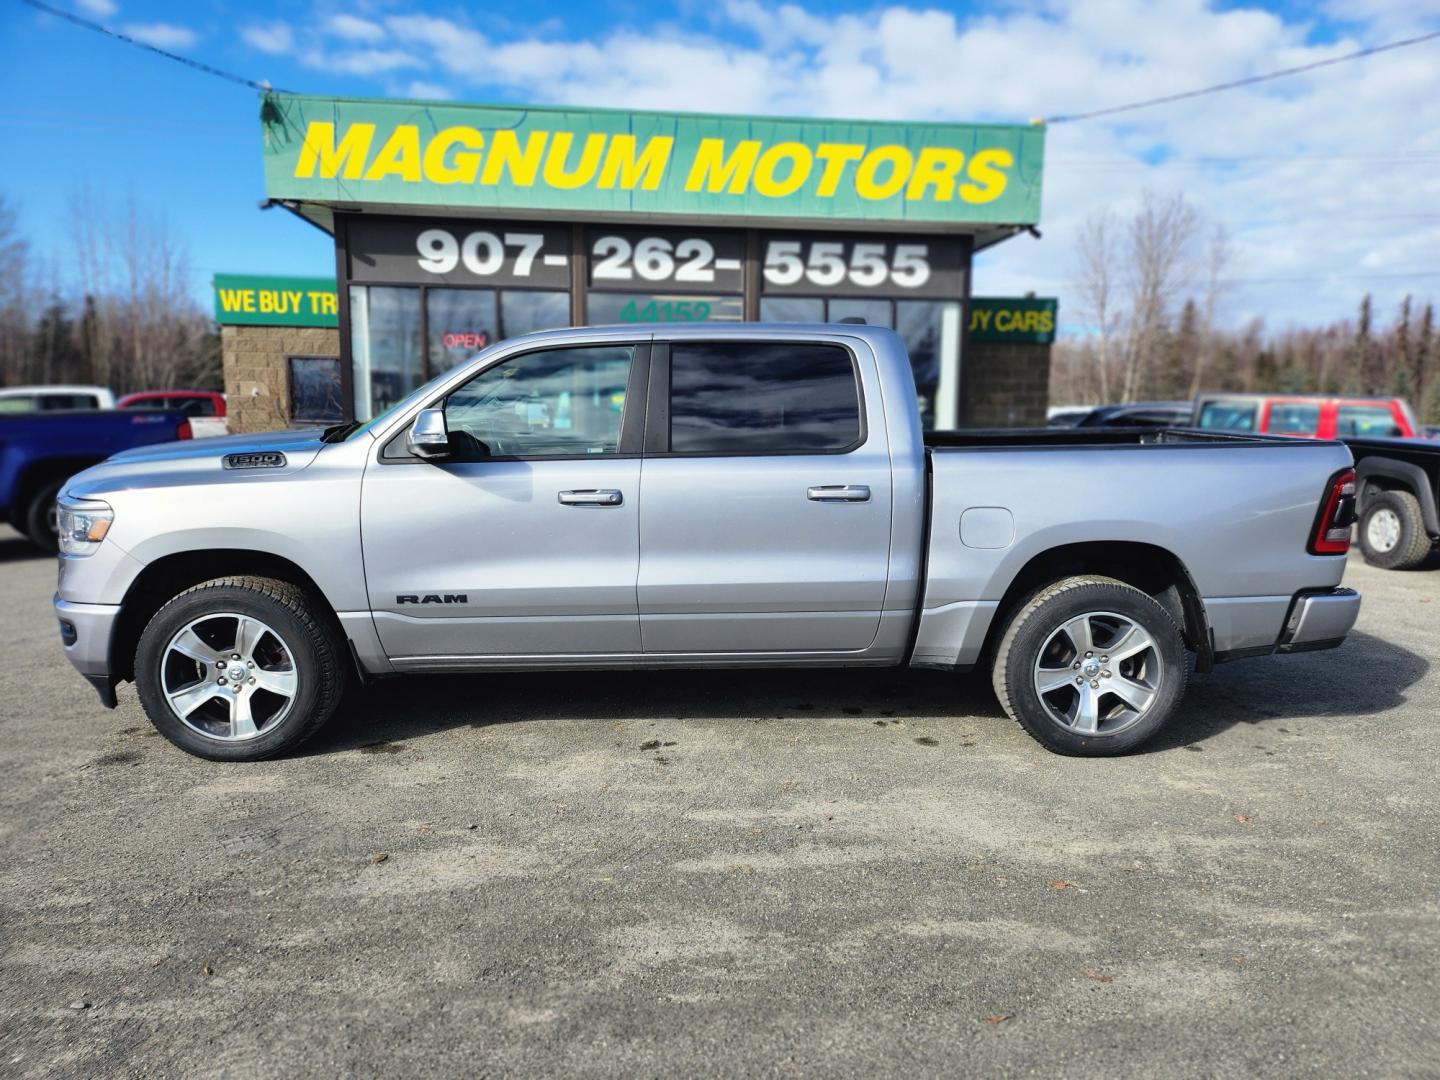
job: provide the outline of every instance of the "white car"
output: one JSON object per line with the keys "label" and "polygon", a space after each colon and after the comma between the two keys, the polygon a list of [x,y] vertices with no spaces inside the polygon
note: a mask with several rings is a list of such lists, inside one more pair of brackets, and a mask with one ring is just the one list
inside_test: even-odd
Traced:
{"label": "white car", "polygon": [[94,409],[110,409],[116,407],[115,395],[108,388],[90,385],[38,385],[0,388],[0,412],[68,411]]}

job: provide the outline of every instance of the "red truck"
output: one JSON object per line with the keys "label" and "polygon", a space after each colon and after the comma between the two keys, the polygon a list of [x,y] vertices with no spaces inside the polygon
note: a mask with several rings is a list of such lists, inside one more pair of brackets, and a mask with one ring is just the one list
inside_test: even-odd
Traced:
{"label": "red truck", "polygon": [[119,399],[117,406],[121,410],[142,409],[158,409],[179,410],[189,417],[195,438],[228,435],[226,416],[226,399],[222,393],[202,390],[158,390],[132,393]]}
{"label": "red truck", "polygon": [[1407,402],[1400,398],[1270,394],[1217,393],[1200,396],[1196,399],[1193,425],[1203,429],[1258,433],[1326,439],[1357,437],[1414,437],[1423,433]]}

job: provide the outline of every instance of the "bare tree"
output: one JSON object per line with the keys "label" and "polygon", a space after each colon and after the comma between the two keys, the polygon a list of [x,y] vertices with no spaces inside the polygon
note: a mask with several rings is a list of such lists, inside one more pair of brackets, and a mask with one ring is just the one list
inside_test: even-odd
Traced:
{"label": "bare tree", "polygon": [[1223,223],[1216,223],[1211,234],[1205,257],[1205,275],[1199,347],[1194,357],[1194,365],[1190,388],[1190,397],[1195,398],[1202,390],[1208,363],[1213,357],[1218,343],[1217,315],[1227,287],[1226,277],[1232,256],[1228,230]]}
{"label": "bare tree", "polygon": [[1077,238],[1077,279],[1075,284],[1081,300],[1081,317],[1094,328],[1094,357],[1098,383],[1099,402],[1110,401],[1110,370],[1113,363],[1115,341],[1121,326],[1118,298],[1118,276],[1117,227],[1113,213],[1106,208],[1094,212],[1082,223]]}
{"label": "bare tree", "polygon": [[29,337],[31,332],[31,306],[28,302],[28,244],[19,230],[16,211],[4,196],[0,196],[0,384],[12,384],[23,380],[27,366]]}
{"label": "bare tree", "polygon": [[1121,401],[1134,401],[1146,385],[1165,345],[1172,302],[1191,280],[1193,269],[1191,251],[1200,221],[1198,213],[1182,194],[1161,197],[1148,190],[1142,193],[1141,204],[1128,229],[1128,263],[1130,306]]}

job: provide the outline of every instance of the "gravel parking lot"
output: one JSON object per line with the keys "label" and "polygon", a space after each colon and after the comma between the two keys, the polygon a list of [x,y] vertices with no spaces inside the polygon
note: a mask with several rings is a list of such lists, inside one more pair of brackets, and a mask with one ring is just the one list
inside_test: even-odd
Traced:
{"label": "gravel parking lot", "polygon": [[1437,1075],[1440,1070],[1440,721],[1440,572],[1383,573],[1353,561],[1347,581],[1367,596],[1357,631],[1340,651],[1233,663],[1194,681],[1179,724],[1147,752],[1114,761],[1052,757],[1001,714],[984,679],[905,672],[546,674],[391,681],[354,693],[337,722],[295,758],[250,766],[191,759],[154,734],[128,685],[111,713],[63,660],[50,610],[54,566],[0,528],[0,746],[0,1075],[523,1074],[704,1075],[946,1073],[1063,1076]]}

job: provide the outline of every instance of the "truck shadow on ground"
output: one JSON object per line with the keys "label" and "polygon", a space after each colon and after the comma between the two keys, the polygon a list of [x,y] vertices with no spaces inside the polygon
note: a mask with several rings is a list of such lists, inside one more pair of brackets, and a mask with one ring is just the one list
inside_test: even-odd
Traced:
{"label": "truck shadow on ground", "polygon": [[0,563],[13,563],[57,558],[54,553],[42,551],[23,535],[0,527]]}
{"label": "truck shadow on ground", "polygon": [[[379,681],[351,691],[332,724],[298,753],[312,755],[374,748],[455,728],[580,719],[598,722],[718,720],[754,721],[852,721],[857,725],[920,719],[965,722],[980,738],[1013,732],[1013,724],[999,709],[986,674],[959,675],[908,669],[751,669],[502,673],[458,676],[413,676]],[[1340,650],[1238,661],[1193,677],[1179,716],[1144,752],[1162,752],[1201,742],[1236,726],[1277,722],[1294,717],[1346,718],[1383,712],[1404,703],[1406,691],[1427,673],[1429,660],[1383,639],[1355,632]]]}

